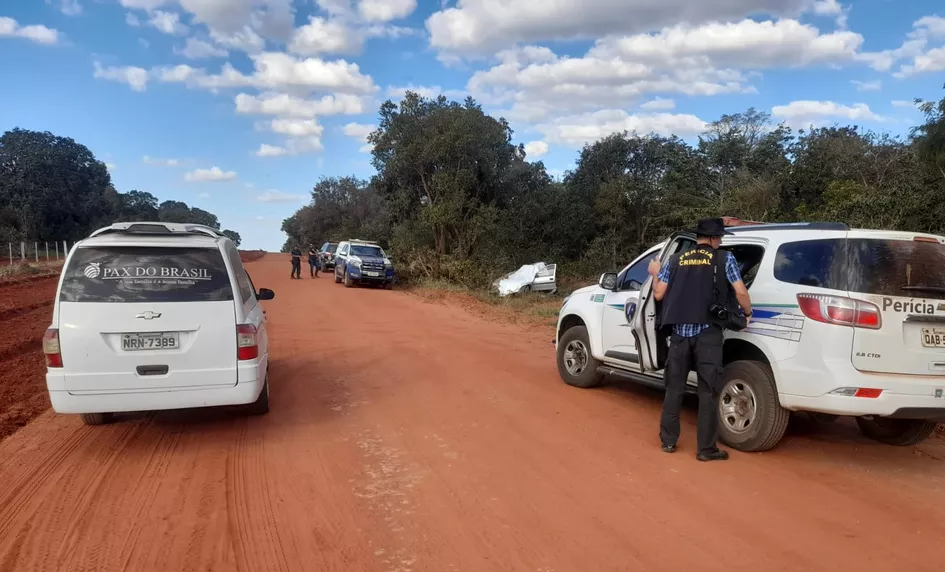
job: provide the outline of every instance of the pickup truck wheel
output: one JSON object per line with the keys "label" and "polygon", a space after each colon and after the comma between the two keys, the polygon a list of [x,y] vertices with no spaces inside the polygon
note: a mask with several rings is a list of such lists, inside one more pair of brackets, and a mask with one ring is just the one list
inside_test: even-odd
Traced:
{"label": "pickup truck wheel", "polygon": [[871,418],[857,417],[856,422],[862,432],[866,437],[885,444],[897,446],[906,446],[918,444],[926,439],[935,431],[936,423],[920,420],[905,419]]}
{"label": "pickup truck wheel", "polygon": [[344,285],[347,289],[348,288],[352,287],[354,284],[352,280],[349,275],[347,268],[346,268],[344,272]]}
{"label": "pickup truck wheel", "polygon": [[722,386],[718,402],[720,437],[722,442],[738,451],[753,452],[767,451],[775,447],[785,434],[791,413],[780,406],[776,387],[772,374],[766,365],[757,361],[739,360],[729,364],[723,369]]}
{"label": "pickup truck wheel", "polygon": [[565,383],[572,386],[582,388],[591,388],[600,384],[600,377],[597,370],[599,363],[591,354],[590,345],[587,329],[583,326],[575,326],[564,332],[559,341],[557,349],[557,359],[559,374]]}
{"label": "pickup truck wheel", "polygon": [[112,420],[113,416],[109,413],[82,413],[80,416],[85,425],[100,425],[108,423]]}
{"label": "pickup truck wheel", "polygon": [[251,415],[263,415],[269,413],[269,397],[268,374],[267,376],[264,385],[257,400],[247,407],[247,412]]}

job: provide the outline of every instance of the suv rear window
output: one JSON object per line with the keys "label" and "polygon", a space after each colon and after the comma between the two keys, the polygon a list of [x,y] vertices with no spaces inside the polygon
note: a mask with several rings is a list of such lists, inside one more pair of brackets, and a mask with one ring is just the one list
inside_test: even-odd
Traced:
{"label": "suv rear window", "polygon": [[776,256],[774,274],[776,279],[788,283],[874,295],[936,299],[945,299],[945,245],[938,243],[902,240],[856,238],[852,239],[828,239],[786,243],[779,248]]}
{"label": "suv rear window", "polygon": [[202,248],[106,247],[80,247],[74,254],[64,276],[59,300],[66,302],[181,302],[224,301],[233,300],[233,294],[227,270],[222,256],[218,249]]}

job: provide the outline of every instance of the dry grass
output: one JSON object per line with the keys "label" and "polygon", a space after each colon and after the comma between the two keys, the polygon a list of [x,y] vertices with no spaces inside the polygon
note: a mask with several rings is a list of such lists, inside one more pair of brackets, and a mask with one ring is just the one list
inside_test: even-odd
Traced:
{"label": "dry grass", "polygon": [[18,280],[22,278],[57,275],[61,271],[63,263],[62,259],[57,261],[41,262],[21,262],[10,265],[4,265],[0,266],[0,281],[5,281]]}

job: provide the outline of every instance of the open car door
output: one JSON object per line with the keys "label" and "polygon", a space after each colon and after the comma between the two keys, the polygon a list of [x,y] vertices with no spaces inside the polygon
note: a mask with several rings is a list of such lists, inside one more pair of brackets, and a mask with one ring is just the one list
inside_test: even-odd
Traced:
{"label": "open car door", "polygon": [[[652,294],[655,278],[651,276],[646,281],[641,288],[638,306],[635,312],[629,317],[638,356],[641,373],[660,371],[664,368],[667,360],[669,341],[669,332],[661,332],[657,327],[657,320],[661,307],[661,303],[656,301]],[[672,235],[658,256],[662,265],[673,255],[692,249],[696,244],[694,234],[681,232]]]}

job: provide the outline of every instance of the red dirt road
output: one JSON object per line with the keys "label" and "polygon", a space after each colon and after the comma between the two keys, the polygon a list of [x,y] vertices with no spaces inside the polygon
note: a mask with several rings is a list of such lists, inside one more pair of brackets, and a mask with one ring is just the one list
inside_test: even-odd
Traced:
{"label": "red dirt road", "polygon": [[47,412],[0,444],[0,571],[367,571],[390,572],[509,571],[554,572],[653,571],[902,570],[942,572],[945,519],[945,441],[938,438],[916,448],[890,448],[860,439],[852,425],[843,422],[815,431],[797,427],[778,450],[764,454],[734,454],[728,463],[704,464],[694,460],[694,411],[688,411],[680,453],[666,456],[658,448],[659,393],[627,385],[585,392],[565,386],[557,377],[549,331],[493,321],[396,291],[342,288],[327,277],[290,282],[288,262],[272,255],[247,265],[257,286],[275,288],[277,299],[266,303],[272,335],[271,413],[252,419],[231,410],[194,410],[144,415],[103,427],[86,427],[76,418]]}

